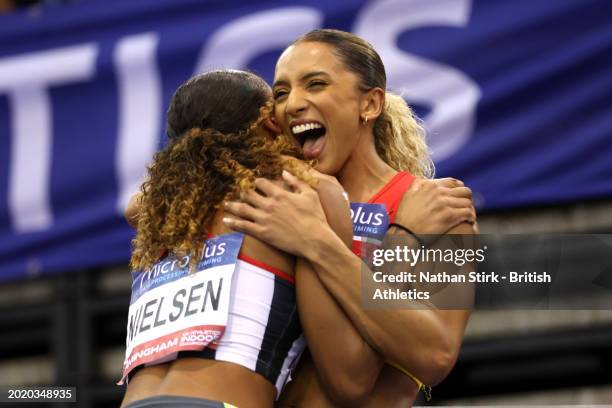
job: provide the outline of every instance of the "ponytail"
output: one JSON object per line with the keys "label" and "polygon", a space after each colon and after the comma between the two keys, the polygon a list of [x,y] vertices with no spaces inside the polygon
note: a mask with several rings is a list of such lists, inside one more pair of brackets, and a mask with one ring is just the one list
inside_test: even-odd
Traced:
{"label": "ponytail", "polygon": [[421,121],[413,112],[401,96],[386,91],[385,103],[382,114],[377,118],[374,128],[374,134],[376,151],[385,162],[397,171],[407,171],[413,175],[432,179],[435,170],[425,140],[426,133]]}

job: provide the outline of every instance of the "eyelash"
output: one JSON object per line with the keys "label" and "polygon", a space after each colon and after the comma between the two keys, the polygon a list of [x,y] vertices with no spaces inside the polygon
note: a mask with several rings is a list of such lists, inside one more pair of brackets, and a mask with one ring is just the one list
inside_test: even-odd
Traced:
{"label": "eyelash", "polygon": [[277,91],[273,93],[274,99],[279,99],[281,97],[286,96],[288,92],[286,91]]}
{"label": "eyelash", "polygon": [[[323,81],[319,80],[315,80],[308,83],[308,87],[323,86],[328,85]],[[273,97],[274,95],[274,99],[278,99],[287,95],[288,93],[287,91],[281,90],[279,91],[274,92]]]}
{"label": "eyelash", "polygon": [[326,83],[322,81],[318,80],[316,80],[311,82],[307,85],[310,87],[315,86],[322,86],[326,85]]}

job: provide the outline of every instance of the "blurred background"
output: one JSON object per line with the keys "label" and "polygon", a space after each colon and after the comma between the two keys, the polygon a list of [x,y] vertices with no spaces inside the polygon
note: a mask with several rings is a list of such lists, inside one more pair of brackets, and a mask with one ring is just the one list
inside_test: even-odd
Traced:
{"label": "blurred background", "polygon": [[[387,68],[389,89],[403,95],[425,121],[439,177],[452,176],[462,179],[473,189],[482,233],[612,233],[612,2],[605,0],[506,1],[482,0],[314,0],[292,1],[148,0],[32,1],[0,0],[0,385],[69,385],[78,387],[78,407],[118,406],[124,391],[114,383],[120,378],[131,277],[127,266],[133,234],[121,215],[130,195],[137,190],[152,154],[164,144],[164,116],[172,93],[180,83],[196,73],[213,68],[248,68],[271,81],[277,55],[296,37],[319,26],[350,31],[369,40],[380,53]],[[435,391],[429,405],[588,405],[612,403],[612,310],[478,310],[472,315],[457,367]],[[587,249],[569,254],[577,262],[588,255]],[[522,257],[519,249],[508,256]]]}

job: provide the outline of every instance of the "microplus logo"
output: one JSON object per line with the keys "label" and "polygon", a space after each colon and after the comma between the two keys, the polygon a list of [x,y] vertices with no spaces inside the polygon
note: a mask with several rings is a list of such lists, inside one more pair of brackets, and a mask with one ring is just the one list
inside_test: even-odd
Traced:
{"label": "microplus logo", "polygon": [[205,244],[204,250],[203,253],[203,258],[206,259],[211,257],[215,257],[220,256],[224,254],[226,250],[226,242],[221,242],[223,243],[209,245],[211,244]]}
{"label": "microplus logo", "polygon": [[351,216],[353,224],[376,226],[382,226],[385,220],[386,212],[384,208],[368,208],[373,205],[377,207],[383,205],[377,204],[356,204],[356,209],[352,203],[351,208]]}
{"label": "microplus logo", "polygon": [[171,272],[177,272],[181,271],[189,265],[190,256],[185,256],[177,259],[174,255],[170,255],[159,262],[152,267],[143,272],[140,276],[140,288],[142,289],[145,283],[162,275],[167,274]]}
{"label": "microplus logo", "polygon": [[[151,280],[163,275],[174,272],[178,273],[173,278],[178,278],[187,272],[186,268],[189,264],[190,256],[184,256],[178,259],[175,255],[170,255],[159,262],[149,269],[143,272],[140,276],[140,289]],[[205,266],[215,262],[207,262],[207,261],[225,254],[227,242],[213,243],[207,242],[204,247],[202,261],[199,262]]]}
{"label": "microplus logo", "polygon": [[384,204],[356,203],[351,203],[351,216],[353,223],[353,234],[357,237],[366,237],[381,240],[388,228],[389,220]]}

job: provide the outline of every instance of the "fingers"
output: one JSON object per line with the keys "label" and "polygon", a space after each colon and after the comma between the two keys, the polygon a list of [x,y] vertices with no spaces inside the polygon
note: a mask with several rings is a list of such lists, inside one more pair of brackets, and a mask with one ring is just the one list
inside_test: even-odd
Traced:
{"label": "fingers", "polygon": [[266,197],[254,190],[249,190],[242,193],[240,197],[242,201],[246,203],[255,208],[261,209],[265,210],[266,206],[266,201],[267,197]]}
{"label": "fingers", "polygon": [[462,213],[459,217],[465,217],[458,223],[465,221],[473,224],[476,220],[476,213],[472,197],[472,191],[467,187],[456,187],[448,190],[449,198],[445,201],[447,205],[456,209],[461,209]]}
{"label": "fingers", "polygon": [[470,200],[472,200],[472,190],[468,187],[454,187],[456,188],[451,188],[447,191],[451,196],[459,198],[466,198]]}
{"label": "fingers", "polygon": [[225,211],[230,214],[235,216],[235,217],[247,220],[256,221],[260,220],[261,210],[255,208],[248,204],[240,202],[226,202],[225,205]]}
{"label": "fingers", "polygon": [[327,182],[335,184],[339,186],[340,186],[340,184],[337,179],[336,177],[322,173],[314,169],[309,169],[308,171],[309,175],[316,179],[320,182]]}
{"label": "fingers", "polygon": [[282,176],[285,181],[292,189],[292,190],[300,193],[306,190],[306,189],[310,187],[305,183],[286,170],[283,170],[282,175]]}
{"label": "fingers", "polygon": [[264,178],[257,178],[254,182],[255,187],[269,197],[275,197],[285,191],[281,187],[276,185],[271,181]]}
{"label": "fingers", "polygon": [[455,208],[473,208],[473,204],[471,200],[469,198],[461,197],[450,197],[445,203],[449,206]]}
{"label": "fingers", "polygon": [[257,238],[262,239],[263,232],[261,227],[253,222],[247,220],[228,217],[223,217],[222,221],[227,227],[235,231],[244,233],[253,236]]}
{"label": "fingers", "polygon": [[447,207],[440,212],[442,224],[446,226],[442,230],[447,231],[453,228],[462,223],[466,222],[472,224],[476,222],[476,215],[474,209],[466,207],[456,208]]}
{"label": "fingers", "polygon": [[459,180],[452,178],[433,179],[429,179],[415,178],[409,190],[416,193],[422,190],[424,192],[443,192],[450,189],[464,188],[464,184]]}
{"label": "fingers", "polygon": [[474,210],[473,207],[471,208],[465,208],[457,209],[455,212],[455,225],[457,225],[463,222],[467,222],[471,224],[475,223],[476,221],[476,215]]}
{"label": "fingers", "polygon": [[442,178],[440,179],[434,179],[433,182],[434,182],[440,186],[449,188],[462,187],[464,186],[464,183],[460,180],[453,178]]}

